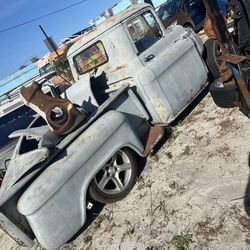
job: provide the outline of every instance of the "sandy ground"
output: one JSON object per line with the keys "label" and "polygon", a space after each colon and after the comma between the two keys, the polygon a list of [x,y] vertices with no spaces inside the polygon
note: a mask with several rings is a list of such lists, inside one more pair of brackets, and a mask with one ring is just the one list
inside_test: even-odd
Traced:
{"label": "sandy ground", "polygon": [[[250,249],[250,222],[247,216],[249,211],[247,197],[249,169],[249,155],[250,121],[236,109],[227,110],[216,108],[209,93],[183,120],[179,119],[177,125],[167,132],[160,148],[154,155],[147,158],[145,165],[141,159],[139,164],[145,167],[131,193],[122,201],[104,206],[101,212],[92,211],[95,218],[87,229],[79,234],[71,243],[65,245],[62,249],[87,249],[91,250],[98,249],[142,249],[146,250],[167,249],[175,249],[177,244],[188,245],[189,249]],[[11,238],[1,231],[0,238],[0,249],[26,249],[18,246]],[[37,243],[32,249],[41,249]],[[94,210],[99,210],[98,206],[94,204]]]}

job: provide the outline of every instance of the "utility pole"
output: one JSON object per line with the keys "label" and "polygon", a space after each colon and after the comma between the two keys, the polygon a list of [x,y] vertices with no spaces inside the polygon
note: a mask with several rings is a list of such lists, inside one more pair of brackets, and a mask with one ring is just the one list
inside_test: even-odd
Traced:
{"label": "utility pole", "polygon": [[54,49],[53,50],[60,59],[60,56],[57,51],[58,47],[57,46],[51,37],[48,37],[48,36],[41,25],[39,25],[40,28],[46,38],[45,41],[46,46],[47,46],[51,53],[52,51],[50,50]]}

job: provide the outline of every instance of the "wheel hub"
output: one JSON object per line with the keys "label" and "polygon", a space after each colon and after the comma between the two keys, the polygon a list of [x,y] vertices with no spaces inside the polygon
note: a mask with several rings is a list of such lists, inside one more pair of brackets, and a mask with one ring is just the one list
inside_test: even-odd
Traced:
{"label": "wheel hub", "polygon": [[116,170],[114,167],[110,166],[108,169],[108,172],[110,176],[113,176],[115,174]]}

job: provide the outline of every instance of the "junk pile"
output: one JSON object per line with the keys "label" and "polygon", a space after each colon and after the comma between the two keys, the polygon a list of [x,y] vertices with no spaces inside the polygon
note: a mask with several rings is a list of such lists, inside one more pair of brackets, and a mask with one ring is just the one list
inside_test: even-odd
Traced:
{"label": "junk pile", "polygon": [[[231,106],[238,106],[246,115],[250,116],[250,104],[249,81],[250,74],[249,70],[250,50],[250,26],[249,22],[250,14],[250,2],[247,0],[236,1],[208,0],[204,0],[206,8],[206,17],[204,21],[204,30],[208,37],[215,40],[219,45],[221,53],[219,60],[220,61],[219,65],[220,77],[217,81],[218,83],[218,87],[224,88],[224,93],[220,95],[222,98],[233,99]],[[227,28],[227,21],[224,15],[227,15],[227,11],[232,11],[233,17],[234,32],[230,34]],[[219,93],[218,90],[215,92],[211,92],[214,99],[218,106],[231,107],[228,105],[218,105],[223,103],[214,96]]]}

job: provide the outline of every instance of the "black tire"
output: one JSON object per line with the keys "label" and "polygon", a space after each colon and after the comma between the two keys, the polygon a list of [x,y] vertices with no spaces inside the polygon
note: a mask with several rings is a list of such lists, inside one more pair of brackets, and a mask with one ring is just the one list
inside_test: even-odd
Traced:
{"label": "black tire", "polygon": [[204,52],[204,58],[206,62],[207,66],[212,77],[214,79],[218,78],[220,75],[219,69],[220,59],[221,52],[220,51],[219,44],[215,41],[212,39],[208,39],[204,44],[205,49]]}
{"label": "black tire", "polygon": [[91,182],[89,188],[89,194],[92,199],[101,203],[112,203],[118,201],[122,199],[127,195],[134,185],[135,183],[138,171],[136,158],[134,154],[131,150],[125,148],[119,150],[113,155],[109,161],[105,163],[101,170],[99,171]]}

